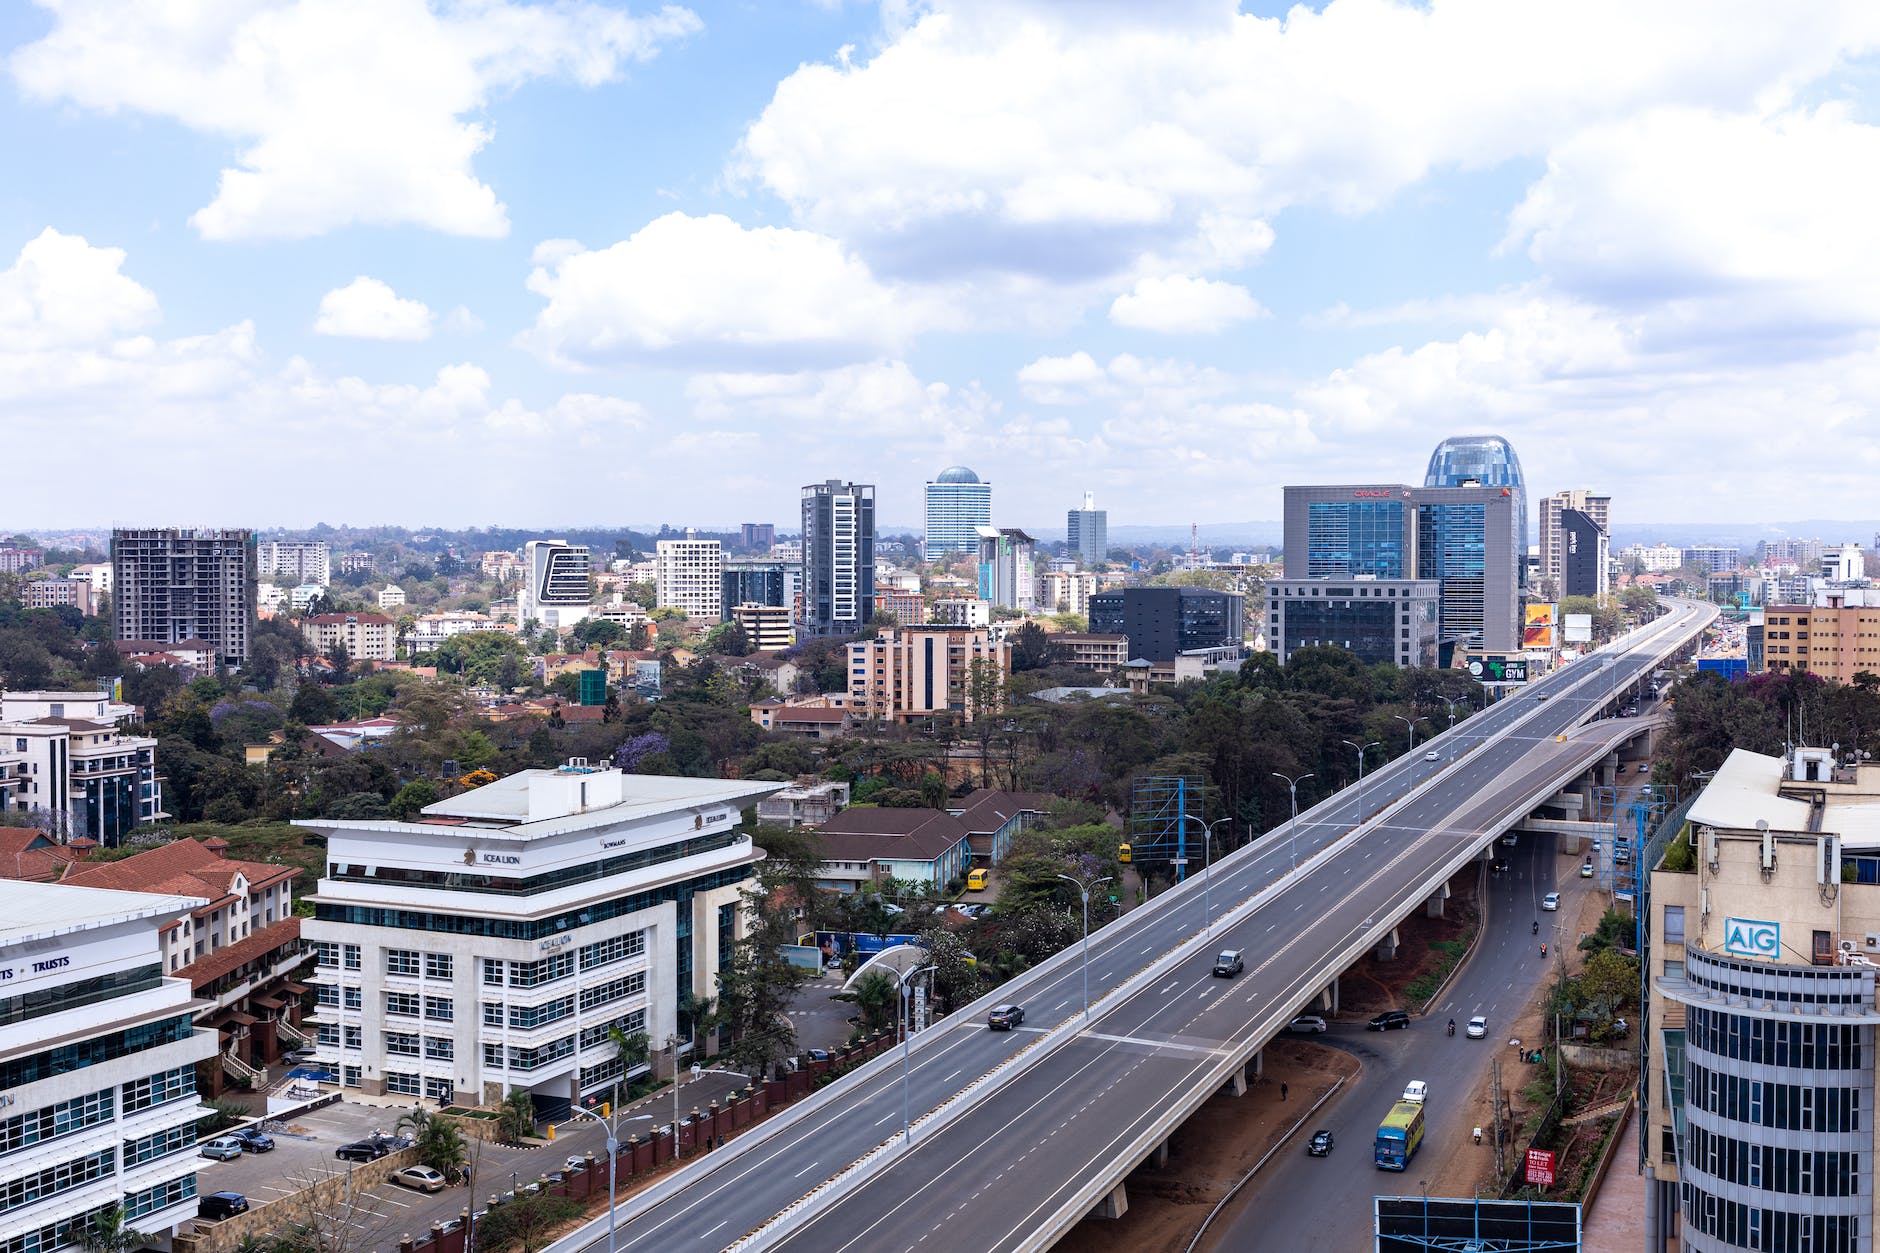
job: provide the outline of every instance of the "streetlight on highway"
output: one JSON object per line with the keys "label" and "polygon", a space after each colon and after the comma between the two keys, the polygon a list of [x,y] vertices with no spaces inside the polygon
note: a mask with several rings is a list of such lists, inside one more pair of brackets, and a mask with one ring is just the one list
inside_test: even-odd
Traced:
{"label": "streetlight on highway", "polygon": [[1405,722],[1408,730],[1409,740],[1408,751],[1414,751],[1414,726],[1415,722],[1427,720],[1420,715],[1413,719],[1402,715],[1395,715],[1396,720]]}
{"label": "streetlight on highway", "polygon": [[[1223,823],[1231,821],[1231,817],[1225,817],[1212,823],[1204,823],[1204,933],[1211,930],[1211,842],[1213,829]],[[1185,812],[1180,815],[1181,820],[1202,821],[1199,817]]]}
{"label": "streetlight on highway", "polygon": [[903,1085],[904,1143],[911,1143],[911,1036],[908,1014],[909,982],[923,974],[934,972],[938,967],[934,964],[928,964],[897,975],[899,987],[901,1010],[901,1020],[900,1025],[903,1038]]}
{"label": "streetlight on highway", "polygon": [[1369,748],[1381,746],[1380,742],[1372,741],[1361,745],[1349,740],[1342,740],[1344,744],[1355,749],[1357,756],[1359,799],[1359,825],[1362,825],[1365,815],[1363,796],[1364,762],[1365,754]]}
{"label": "streetlight on highway", "polygon": [[1111,881],[1114,876],[1105,876],[1087,881],[1059,873],[1057,878],[1070,882],[1078,888],[1082,904],[1083,932],[1082,946],[1083,984],[1083,1013],[1086,1023],[1089,1019],[1090,1007],[1089,989],[1088,908],[1091,891],[1098,885]]}
{"label": "streetlight on highway", "polygon": [[1292,869],[1296,873],[1297,864],[1296,845],[1298,811],[1297,806],[1297,787],[1299,783],[1315,777],[1314,773],[1303,774],[1295,778],[1276,772],[1270,773],[1288,783],[1291,800],[1291,813],[1290,834]]}
{"label": "streetlight on highway", "polygon": [[[608,1244],[609,1253],[615,1252],[615,1209],[616,1199],[615,1178],[619,1145],[617,1131],[621,1111],[613,1109],[611,1121],[577,1105],[570,1105],[570,1112],[576,1115],[591,1118],[603,1125],[609,1173]],[[627,1121],[651,1120],[651,1115],[637,1115]],[[515,1177],[512,1173],[512,1191]]]}
{"label": "streetlight on highway", "polygon": [[[1472,701],[1466,698],[1459,699],[1442,698],[1447,707],[1450,726],[1452,733],[1456,722],[1456,708],[1460,706],[1472,708]],[[1450,748],[1451,761],[1454,761],[1455,745],[1452,741]]]}

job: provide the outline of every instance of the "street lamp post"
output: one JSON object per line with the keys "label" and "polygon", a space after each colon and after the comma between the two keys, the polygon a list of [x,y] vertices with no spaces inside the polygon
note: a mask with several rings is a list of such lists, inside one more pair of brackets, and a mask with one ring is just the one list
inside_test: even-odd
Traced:
{"label": "street lamp post", "polygon": [[668,1049],[672,1057],[673,1117],[671,1127],[673,1142],[673,1156],[675,1161],[681,1157],[679,1135],[680,1107],[679,1094],[680,1083],[677,1059],[677,1048],[680,1038],[676,1035],[668,1037]]}
{"label": "street lamp post", "polygon": [[1297,784],[1316,776],[1312,774],[1303,774],[1295,778],[1276,772],[1270,773],[1288,783],[1291,800],[1290,840],[1291,850],[1292,870],[1296,874],[1297,862],[1296,838],[1297,834]]}
{"label": "street lamp post", "polygon": [[903,1039],[903,1087],[904,1143],[911,1143],[911,1032],[909,1028],[908,1003],[910,981],[923,974],[934,972],[938,967],[931,963],[897,975],[901,1008],[900,1028]]}
{"label": "street lamp post", "polygon": [[[1204,933],[1211,932],[1211,853],[1212,831],[1221,824],[1230,821],[1232,817],[1225,817],[1212,823],[1204,823]],[[1182,813],[1180,819],[1201,822],[1200,818],[1192,814]]]}
{"label": "street lamp post", "polygon": [[[609,1253],[615,1253],[615,1208],[616,1200],[615,1177],[617,1167],[619,1110],[613,1110],[611,1122],[578,1105],[571,1105],[570,1112],[576,1115],[587,1117],[601,1123],[606,1133],[605,1141],[608,1163],[609,1181],[608,1242]],[[650,1120],[651,1115],[638,1115],[627,1121]]]}
{"label": "street lamp post", "polygon": [[1091,890],[1101,884],[1111,881],[1114,876],[1104,876],[1087,882],[1069,875],[1059,874],[1054,876],[1074,884],[1078,889],[1082,903],[1083,932],[1082,949],[1083,983],[1083,1016],[1088,1022],[1090,1010],[1089,983],[1088,910]]}
{"label": "street lamp post", "polygon": [[1359,799],[1359,825],[1362,825],[1366,812],[1364,806],[1364,764],[1365,754],[1369,748],[1381,746],[1380,742],[1373,741],[1361,745],[1349,740],[1342,740],[1344,744],[1355,749],[1357,756]]}
{"label": "street lamp post", "polygon": [[1426,720],[1421,714],[1414,719],[1401,715],[1395,715],[1395,719],[1406,723],[1409,737],[1408,751],[1414,751],[1414,722]]}

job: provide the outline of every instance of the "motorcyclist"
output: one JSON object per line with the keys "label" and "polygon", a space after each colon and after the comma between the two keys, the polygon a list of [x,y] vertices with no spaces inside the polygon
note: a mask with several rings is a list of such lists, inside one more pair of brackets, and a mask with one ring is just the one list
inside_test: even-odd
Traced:
{"label": "motorcyclist", "polygon": [[1455,1021],[1452,1017],[1448,1022],[1447,1029],[1448,1034],[1452,1036],[1455,1032]]}
{"label": "motorcyclist", "polygon": [[1532,924],[1532,934],[1538,935],[1539,926],[1536,919]]}
{"label": "motorcyclist", "polygon": [[1540,955],[1544,957],[1547,955],[1547,945],[1543,942],[1540,948]]}

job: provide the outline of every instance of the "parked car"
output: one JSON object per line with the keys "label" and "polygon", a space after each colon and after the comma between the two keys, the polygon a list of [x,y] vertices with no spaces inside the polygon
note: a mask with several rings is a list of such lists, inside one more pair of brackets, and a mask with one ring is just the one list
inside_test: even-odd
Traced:
{"label": "parked car", "polygon": [[1512,831],[1502,837],[1501,842],[1504,846],[1512,847],[1516,845],[1517,841],[1517,835]]}
{"label": "parked car", "polygon": [[1412,1102],[1421,1104],[1426,1101],[1428,1090],[1427,1082],[1420,1080],[1413,1080],[1406,1087],[1401,1097],[1401,1101]]}
{"label": "parked car", "polygon": [[1486,1017],[1482,1015],[1477,1015],[1469,1019],[1466,1029],[1467,1038],[1481,1039],[1486,1037],[1488,1025]]}
{"label": "parked car", "polygon": [[905,909],[899,905],[887,902],[883,902],[881,906],[882,911],[891,916],[900,915],[905,913]]}
{"label": "parked car", "polygon": [[831,1060],[831,1055],[829,1051],[818,1048],[812,1048],[804,1051],[805,1058],[809,1061],[820,1061],[825,1062]]}
{"label": "parked car", "polygon": [[368,1138],[339,1146],[335,1151],[335,1157],[341,1160],[357,1162],[367,1162],[376,1160],[385,1156],[391,1151],[388,1140]]}
{"label": "parked car", "polygon": [[1651,770],[1652,763],[1648,761],[1644,761],[1639,763],[1636,769],[1638,774],[1648,774]]}
{"label": "parked car", "polygon": [[416,1165],[403,1168],[393,1172],[390,1177],[393,1183],[427,1193],[432,1193],[443,1190],[447,1182],[441,1173],[429,1167]]}
{"label": "parked car", "polygon": [[1333,1133],[1327,1129],[1321,1129],[1314,1132],[1307,1145],[1307,1151],[1309,1155],[1317,1157],[1328,1156],[1334,1147],[1334,1140]]}
{"label": "parked car", "polygon": [[995,1007],[989,1014],[988,1025],[993,1030],[1009,1030],[1024,1023],[1024,1009],[1016,1004],[1003,1004]]}
{"label": "parked car", "polygon": [[252,1127],[244,1127],[229,1132],[227,1138],[238,1140],[245,1151],[256,1153],[265,1153],[274,1150],[275,1143],[272,1137]]}
{"label": "parked car", "polygon": [[248,1211],[250,1207],[244,1195],[240,1193],[228,1191],[221,1191],[198,1197],[198,1218],[219,1221]]}
{"label": "parked car", "polygon": [[1303,1015],[1293,1019],[1288,1025],[1288,1030],[1297,1033],[1323,1033],[1327,1031],[1328,1027],[1325,1019],[1315,1015]]}
{"label": "parked car", "polygon": [[589,1164],[587,1158],[583,1155],[569,1155],[564,1162],[564,1169],[571,1173],[587,1169]]}
{"label": "parked car", "polygon": [[243,1146],[239,1140],[231,1136],[221,1136],[200,1145],[199,1156],[216,1160],[232,1160],[242,1156]]}
{"label": "parked car", "polygon": [[1242,973],[1244,966],[1243,958],[1240,950],[1228,949],[1222,951],[1218,956],[1212,972],[1214,976],[1230,978]]}
{"label": "parked car", "polygon": [[315,1050],[306,1046],[287,1051],[282,1056],[282,1060],[288,1064],[297,1066],[313,1060],[315,1056]]}
{"label": "parked car", "polygon": [[1367,1029],[1381,1031],[1392,1029],[1405,1029],[1411,1024],[1407,1012],[1400,1010],[1391,1010],[1376,1015],[1367,1022]]}

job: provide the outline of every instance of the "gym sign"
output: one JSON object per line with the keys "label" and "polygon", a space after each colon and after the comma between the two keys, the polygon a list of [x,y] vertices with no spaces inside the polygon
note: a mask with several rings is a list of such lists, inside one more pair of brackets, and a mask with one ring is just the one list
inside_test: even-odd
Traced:
{"label": "gym sign", "polygon": [[1730,917],[1724,920],[1724,949],[1728,955],[1774,960],[1780,957],[1780,926],[1776,922]]}

